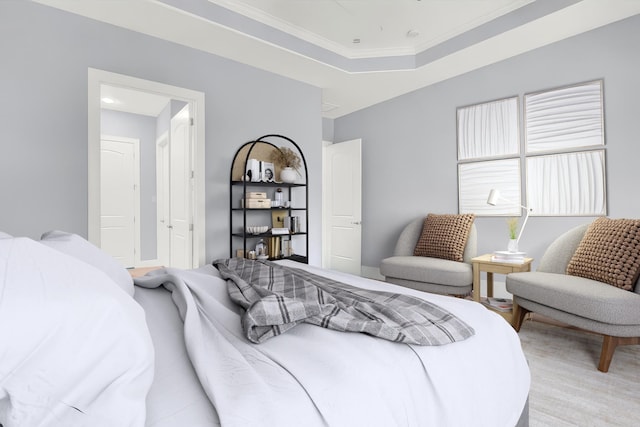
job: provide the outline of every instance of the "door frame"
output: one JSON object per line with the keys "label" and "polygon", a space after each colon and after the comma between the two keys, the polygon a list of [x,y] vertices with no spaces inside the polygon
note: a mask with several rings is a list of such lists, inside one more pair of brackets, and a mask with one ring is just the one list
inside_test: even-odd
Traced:
{"label": "door frame", "polygon": [[326,148],[334,143],[324,140],[322,142],[322,187],[325,191],[322,191],[322,229],[321,233],[322,237],[321,266],[323,268],[328,269],[330,249],[328,244],[329,240],[328,235],[328,204],[327,200],[329,196],[327,193],[328,191],[327,179],[325,170],[327,162]]}
{"label": "door frame", "polygon": [[170,216],[167,213],[168,207],[167,205],[169,196],[168,185],[164,184],[168,180],[166,176],[168,167],[168,156],[164,157],[159,156],[161,149],[169,150],[169,131],[164,131],[156,140],[156,234],[157,232],[156,254],[159,264],[164,265],[164,261],[171,259],[168,253],[170,249],[168,224],[164,221]]}
{"label": "door frame", "polygon": [[103,84],[159,94],[189,103],[191,112],[194,122],[192,139],[193,143],[193,172],[194,194],[192,263],[194,268],[205,264],[205,111],[205,101],[203,92],[196,91],[166,84],[92,68],[88,68],[88,222],[88,240],[100,248],[100,136],[101,131],[100,120],[100,86]]}

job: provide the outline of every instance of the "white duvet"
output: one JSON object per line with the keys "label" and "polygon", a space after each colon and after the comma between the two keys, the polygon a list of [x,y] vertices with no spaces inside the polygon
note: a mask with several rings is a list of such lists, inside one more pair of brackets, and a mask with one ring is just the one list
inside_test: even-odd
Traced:
{"label": "white duvet", "polygon": [[0,239],[0,423],[5,427],[114,427],[143,426],[145,421],[145,399],[153,377],[153,349],[142,309],[131,297],[101,271],[81,261],[27,238]]}
{"label": "white duvet", "polygon": [[491,427],[516,425],[526,402],[530,383],[529,371],[516,333],[501,317],[477,303],[455,298],[422,293],[380,282],[313,268],[290,262],[282,262],[290,266],[307,268],[315,273],[365,288],[407,293],[429,300],[452,312],[475,329],[476,335],[462,342],[435,347],[398,344],[356,333],[344,333],[303,324],[262,344],[251,344],[243,335],[240,324],[240,309],[229,299],[225,283],[212,265],[189,271],[168,269],[137,281],[137,286],[154,287],[165,282],[184,320],[187,350],[205,391],[214,405],[223,426],[484,426]]}

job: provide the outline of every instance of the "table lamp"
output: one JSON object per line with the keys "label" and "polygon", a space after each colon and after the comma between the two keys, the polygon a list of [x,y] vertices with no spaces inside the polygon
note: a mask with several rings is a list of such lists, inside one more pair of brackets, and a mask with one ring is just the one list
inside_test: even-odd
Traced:
{"label": "table lamp", "polygon": [[[500,196],[500,191],[496,189],[491,189],[487,200],[487,204],[494,206],[496,206],[500,200],[508,203],[514,205],[518,204],[510,200],[504,198]],[[525,211],[525,218],[522,224],[520,231],[516,240],[516,245],[518,244],[523,232],[527,222],[529,215],[529,213],[533,210],[530,208],[522,205],[518,205]]]}

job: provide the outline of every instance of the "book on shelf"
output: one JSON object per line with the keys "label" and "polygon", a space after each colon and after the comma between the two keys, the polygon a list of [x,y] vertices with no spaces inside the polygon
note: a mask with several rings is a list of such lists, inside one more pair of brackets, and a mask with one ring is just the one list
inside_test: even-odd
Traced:
{"label": "book on shelf", "polygon": [[511,311],[513,306],[513,302],[511,298],[482,297],[481,299],[481,303],[489,307],[498,311],[507,312]]}
{"label": "book on shelf", "polygon": [[272,234],[275,235],[285,235],[289,234],[289,229],[285,227],[273,227],[271,230]]}

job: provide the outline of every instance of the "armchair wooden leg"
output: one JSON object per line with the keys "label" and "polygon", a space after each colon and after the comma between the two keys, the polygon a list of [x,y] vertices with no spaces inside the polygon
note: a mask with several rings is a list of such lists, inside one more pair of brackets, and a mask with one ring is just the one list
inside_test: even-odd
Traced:
{"label": "armchair wooden leg", "polygon": [[512,327],[518,332],[519,332],[525,317],[529,310],[518,305],[514,298],[513,304],[512,321]]}
{"label": "armchair wooden leg", "polygon": [[603,343],[598,368],[598,370],[605,373],[608,372],[611,361],[616,348],[619,345],[636,345],[640,344],[640,337],[617,337],[605,335],[603,339]]}

